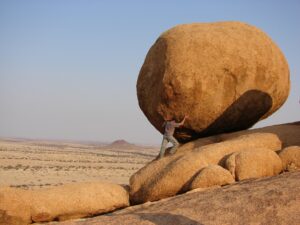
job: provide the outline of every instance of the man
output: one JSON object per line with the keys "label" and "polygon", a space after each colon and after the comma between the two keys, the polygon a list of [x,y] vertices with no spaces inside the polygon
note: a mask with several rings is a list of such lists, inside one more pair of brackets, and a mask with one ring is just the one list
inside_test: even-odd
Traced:
{"label": "man", "polygon": [[163,158],[165,153],[166,145],[167,147],[168,142],[170,142],[174,145],[173,146],[170,151],[171,154],[174,154],[176,151],[179,145],[179,142],[175,139],[173,135],[176,127],[179,127],[183,125],[187,117],[185,116],[183,120],[179,123],[176,123],[176,121],[174,119],[168,120],[163,123],[163,126],[165,126],[165,131],[164,133],[160,151],[159,158]]}

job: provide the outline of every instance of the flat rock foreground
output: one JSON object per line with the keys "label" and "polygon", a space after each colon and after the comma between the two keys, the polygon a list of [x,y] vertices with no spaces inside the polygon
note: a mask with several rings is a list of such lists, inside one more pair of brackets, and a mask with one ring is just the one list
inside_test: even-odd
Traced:
{"label": "flat rock foreground", "polygon": [[71,221],[46,223],[49,225],[81,225],[128,224],[133,225],[137,224],[142,225],[169,225],[180,224],[184,225],[217,224],[269,224],[296,225],[300,224],[300,171],[283,173],[277,176],[261,179],[244,181],[220,188],[211,188],[205,191],[201,189],[197,189],[187,193],[155,202],[150,202],[140,205],[129,207],[119,211],[109,214],[92,218]]}

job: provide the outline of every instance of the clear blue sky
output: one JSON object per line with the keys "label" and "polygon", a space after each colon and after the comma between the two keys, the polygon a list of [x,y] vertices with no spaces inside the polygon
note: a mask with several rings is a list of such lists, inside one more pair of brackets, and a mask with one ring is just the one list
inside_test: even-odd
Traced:
{"label": "clear blue sky", "polygon": [[265,31],[281,48],[289,63],[291,75],[291,90],[289,98],[283,107],[268,119],[258,123],[256,127],[300,120],[299,90],[300,78],[300,32],[299,28],[300,14],[300,1],[296,0],[255,0],[249,1],[217,0],[159,0],[129,0],[125,1],[107,0],[92,1],[79,0],[0,0],[0,137],[15,137],[108,141],[122,138],[134,143],[160,144],[161,136],[151,125],[138,107],[135,85],[139,70],[150,47],[162,32],[178,24],[196,22],[211,22],[232,20],[245,22],[256,26]]}

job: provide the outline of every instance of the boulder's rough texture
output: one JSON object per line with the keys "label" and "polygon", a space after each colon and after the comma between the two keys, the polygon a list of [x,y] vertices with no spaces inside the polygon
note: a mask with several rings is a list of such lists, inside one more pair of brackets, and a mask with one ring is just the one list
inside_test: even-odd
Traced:
{"label": "boulder's rough texture", "polygon": [[223,157],[234,152],[236,152],[250,149],[261,148],[270,149],[268,150],[276,151],[281,150],[282,146],[281,142],[277,135],[270,133],[251,133],[253,134],[243,135],[221,142],[204,146],[202,147],[193,149],[193,151],[199,152],[200,155],[210,164],[218,164],[222,163]]}
{"label": "boulder's rough texture", "polygon": [[285,148],[279,152],[279,157],[281,158],[283,165],[283,169],[289,171],[300,169],[300,146],[292,146]]}
{"label": "boulder's rough texture", "polygon": [[204,168],[196,175],[194,177],[189,187],[190,190],[198,188],[205,188],[213,186],[222,186],[228,184],[234,183],[234,179],[230,172],[222,167],[217,165],[211,165]]}
{"label": "boulder's rough texture", "polygon": [[244,135],[220,143],[212,144],[186,151],[180,151],[180,147],[177,153],[149,163],[134,174],[130,179],[130,201],[134,204],[157,200],[175,195],[187,191],[194,175],[209,164],[220,164],[224,161],[223,158],[229,154],[247,149],[264,148],[276,151],[281,149],[281,143],[279,139],[276,135],[267,133],[254,133],[256,134]]}
{"label": "boulder's rough texture", "polygon": [[[59,225],[121,225],[172,225],[176,224],[185,225],[218,225],[222,224],[239,225],[243,224],[260,225],[266,224],[287,225],[300,225],[300,187],[299,183],[300,177],[300,171],[296,172],[290,172],[271,177],[249,181],[241,182],[215,189],[208,189],[205,191],[189,193],[151,203],[129,207],[113,213],[109,215],[104,215],[79,221],[69,221],[63,222]],[[57,225],[55,222],[50,225]]]}
{"label": "boulder's rough texture", "polygon": [[226,167],[232,174],[235,179],[239,181],[251,178],[259,178],[267,176],[271,176],[278,175],[282,170],[282,163],[279,157],[275,152],[265,148],[259,149],[252,149],[234,153],[228,157],[225,163]]}
{"label": "boulder's rough texture", "polygon": [[190,116],[182,128],[176,130],[175,137],[184,142],[201,137],[215,134],[240,130],[249,128],[259,120],[268,117],[284,103],[289,93],[290,86],[288,65],[283,54],[273,41],[263,32],[253,26],[239,22],[220,22],[216,23],[196,23],[177,26],[163,33],[157,40],[148,52],[137,81],[137,94],[140,107],[148,119],[158,131],[163,132],[162,126],[164,119],[172,117],[180,121],[186,113]]}
{"label": "boulder's rough texture", "polygon": [[0,225],[26,225],[32,222],[43,222],[55,220],[63,220],[86,217],[88,216],[97,215],[117,209],[129,206],[129,195],[127,190],[123,187],[119,185],[99,182],[91,182],[87,183],[69,184],[56,187],[36,190],[22,190],[15,188],[0,188]]}
{"label": "boulder's rough texture", "polygon": [[184,155],[173,156],[164,158],[160,160],[155,161],[147,165],[135,174],[130,178],[130,199],[131,203],[136,204],[145,202],[149,201],[153,201],[165,198],[176,195],[178,193],[185,192],[187,188],[185,185],[187,185],[192,177],[202,168],[208,165],[206,161],[202,157],[198,157],[196,153],[191,153]]}
{"label": "boulder's rough texture", "polygon": [[226,134],[220,135],[222,136],[226,139],[229,139],[238,136],[242,135],[255,133],[259,132],[264,133],[271,133],[277,135],[282,143],[282,148],[295,145],[299,145],[300,147],[300,122],[298,121],[296,122],[290,123],[271,126],[260,128],[242,131]]}
{"label": "boulder's rough texture", "polygon": [[121,185],[97,182],[88,183],[68,184],[52,188],[42,189],[33,191],[32,218],[34,222],[50,221],[55,219],[62,220],[73,218],[79,218],[103,213],[115,210],[115,209],[129,206],[129,199],[128,192]]}
{"label": "boulder's rough texture", "polygon": [[32,222],[31,217],[31,210],[30,206],[31,200],[31,196],[29,192],[21,189],[12,188],[8,187],[1,187],[0,190],[0,225],[26,225],[31,223]]}

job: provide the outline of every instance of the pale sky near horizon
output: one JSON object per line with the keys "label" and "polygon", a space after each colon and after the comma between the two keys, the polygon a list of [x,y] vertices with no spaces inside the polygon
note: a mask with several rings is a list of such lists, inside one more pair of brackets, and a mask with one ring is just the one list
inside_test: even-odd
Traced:
{"label": "pale sky near horizon", "polygon": [[153,128],[139,108],[136,93],[136,82],[138,74],[148,50],[162,32],[178,24],[195,22],[242,21],[258,27],[268,34],[281,49],[289,63],[291,84],[290,95],[284,106],[267,119],[258,123],[255,127],[291,122],[300,120],[299,90],[300,78],[300,32],[299,28],[300,14],[300,1],[260,0],[245,1],[231,0],[222,1],[212,0],[172,0],[159,1],[133,0],[122,1],[118,0],[88,1],[80,0],[26,0],[0,0],[0,137],[14,137],[52,139],[90,140],[108,142],[118,139],[125,139],[130,142],[149,144],[160,144],[162,135]]}

